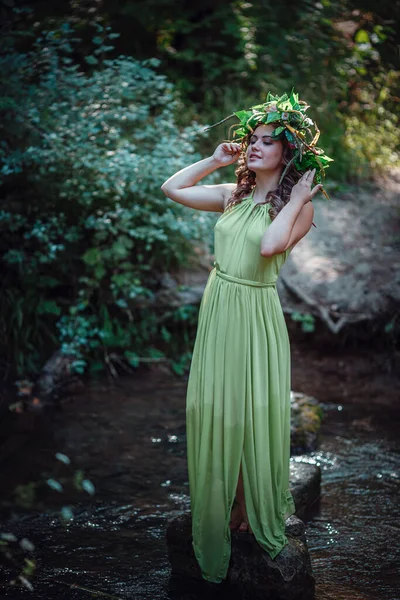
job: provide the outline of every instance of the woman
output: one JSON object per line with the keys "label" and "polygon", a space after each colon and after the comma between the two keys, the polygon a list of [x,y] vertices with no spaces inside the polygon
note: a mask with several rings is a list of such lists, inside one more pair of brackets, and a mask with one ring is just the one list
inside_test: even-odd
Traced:
{"label": "woman", "polygon": [[[240,120],[238,135],[242,142],[222,142],[212,155],[181,170],[163,183],[162,190],[171,199],[192,208],[222,213],[215,226],[215,268],[211,271],[200,306],[198,326],[187,388],[187,449],[192,521],[193,548],[204,579],[218,583],[226,577],[230,555],[231,530],[248,531],[273,559],[286,544],[285,519],[296,511],[289,487],[290,432],[290,346],[284,317],[275,283],[280,270],[291,250],[312,226],[314,211],[311,200],[323,185],[312,185],[330,159],[315,145],[317,136],[308,142],[305,131],[315,124],[304,114],[307,107],[292,91],[290,98],[285,94],[280,98],[268,94],[266,104],[236,114]],[[238,160],[237,182],[214,185],[195,185],[206,175]]]}

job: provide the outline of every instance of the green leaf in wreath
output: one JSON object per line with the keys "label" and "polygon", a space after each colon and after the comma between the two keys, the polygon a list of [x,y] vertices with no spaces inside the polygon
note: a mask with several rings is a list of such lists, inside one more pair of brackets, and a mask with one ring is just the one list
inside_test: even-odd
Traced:
{"label": "green leaf in wreath", "polygon": [[267,124],[277,121],[279,121],[281,116],[279,112],[270,112],[268,115],[266,123]]}

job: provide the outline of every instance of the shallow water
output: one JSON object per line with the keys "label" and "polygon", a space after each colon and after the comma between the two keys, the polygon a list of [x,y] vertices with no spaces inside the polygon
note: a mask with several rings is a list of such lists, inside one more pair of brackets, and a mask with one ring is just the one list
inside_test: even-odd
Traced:
{"label": "shallow water", "polygon": [[[307,522],[307,539],[318,590],[317,598],[348,599],[368,598],[391,600],[398,600],[400,592],[398,532],[399,502],[399,456],[395,444],[394,431],[380,430],[382,437],[377,437],[377,431],[355,432],[350,423],[360,417],[359,409],[347,408],[338,411],[336,405],[325,405],[326,417],[322,430],[323,438],[319,450],[302,459],[320,464],[322,471],[321,495],[318,510]],[[388,421],[387,425],[391,430],[392,425]]]}
{"label": "shallow water", "polygon": [[[189,506],[184,430],[184,383],[166,378],[143,386],[126,383],[119,389],[92,389],[79,408],[79,419],[73,404],[57,419],[56,436],[30,442],[28,460],[26,451],[16,456],[8,474],[11,486],[13,472],[20,472],[23,467],[32,473],[45,472],[53,452],[64,452],[85,467],[96,487],[96,493],[92,500],[72,495],[61,502],[75,505],[75,519],[70,525],[62,526],[58,513],[49,510],[36,514],[20,514],[14,521],[3,523],[2,531],[12,531],[20,538],[25,536],[35,543],[39,574],[33,580],[34,592],[2,587],[0,597],[9,598],[61,599],[90,598],[96,591],[99,598],[111,597],[124,599],[165,600],[170,598],[167,586],[170,572],[165,543],[165,530],[169,521]],[[322,469],[321,500],[306,517],[306,533],[316,585],[316,600],[399,600],[400,579],[398,573],[399,461],[395,413],[379,406],[322,404],[325,414],[318,451],[290,459],[317,463]],[[50,492],[41,499],[46,503],[57,494]]]}

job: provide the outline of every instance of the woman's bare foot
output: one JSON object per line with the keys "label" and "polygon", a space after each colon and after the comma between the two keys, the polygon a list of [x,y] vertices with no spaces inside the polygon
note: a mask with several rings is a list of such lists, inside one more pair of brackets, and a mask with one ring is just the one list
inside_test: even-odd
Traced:
{"label": "woman's bare foot", "polygon": [[243,532],[248,532],[249,534],[253,534],[253,532],[250,526],[250,524],[244,521],[243,521],[238,530],[238,531]]}
{"label": "woman's bare foot", "polygon": [[236,530],[241,524],[243,520],[242,517],[242,512],[240,506],[237,502],[236,500],[235,500],[231,513],[230,529],[232,530]]}
{"label": "woman's bare foot", "polygon": [[231,514],[230,529],[233,530],[237,530],[241,532],[246,532],[253,533],[249,524],[247,514],[244,506],[244,513],[243,511],[243,507],[240,503],[235,500],[232,510]]}
{"label": "woman's bare foot", "polygon": [[247,514],[245,510],[245,508],[243,512],[243,507],[241,510],[242,514],[242,518],[241,521],[242,521],[238,529],[238,531],[243,532],[247,532],[251,534],[253,533],[249,523]]}
{"label": "woman's bare foot", "polygon": [[243,481],[242,466],[240,469],[237,488],[236,493],[236,500],[239,507],[240,515],[238,514],[240,517],[240,525],[237,531],[244,532],[253,533],[249,523],[248,517],[246,509],[244,489]]}

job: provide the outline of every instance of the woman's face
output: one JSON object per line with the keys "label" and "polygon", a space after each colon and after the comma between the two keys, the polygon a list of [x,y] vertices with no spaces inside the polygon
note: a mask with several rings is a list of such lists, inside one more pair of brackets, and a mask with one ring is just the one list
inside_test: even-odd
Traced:
{"label": "woman's face", "polygon": [[271,124],[258,126],[250,138],[249,144],[245,156],[248,169],[255,172],[264,171],[269,171],[282,168],[283,141],[279,140],[273,141],[269,135],[273,132],[277,125]]}

